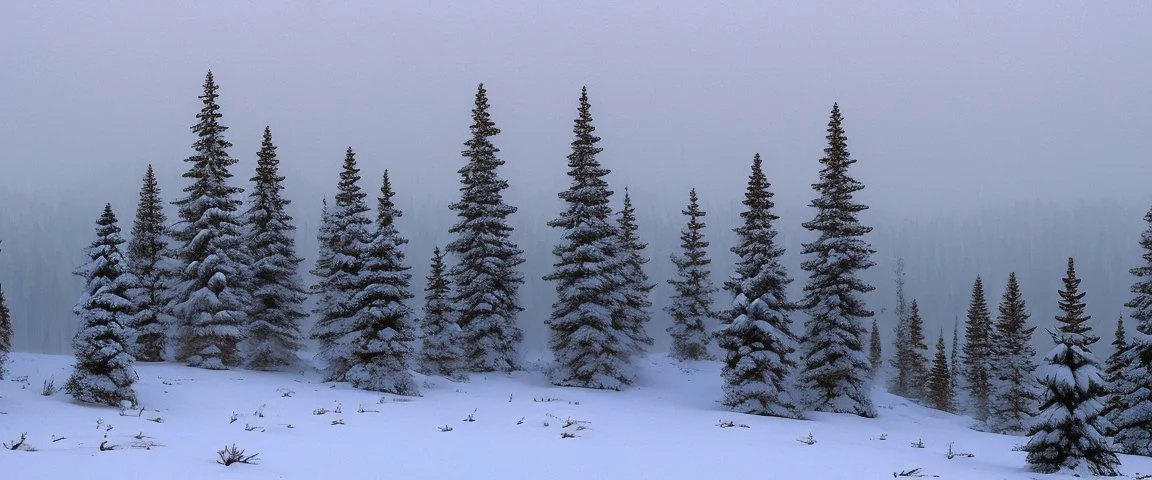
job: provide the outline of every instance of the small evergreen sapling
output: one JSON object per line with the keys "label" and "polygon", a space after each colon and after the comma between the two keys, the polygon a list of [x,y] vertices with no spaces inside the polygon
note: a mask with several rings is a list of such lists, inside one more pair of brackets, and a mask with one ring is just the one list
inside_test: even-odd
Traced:
{"label": "small evergreen sapling", "polygon": [[927,378],[927,399],[932,408],[943,411],[950,412],[954,410],[954,393],[952,389],[952,382],[946,354],[943,332],[941,332],[936,345],[936,350],[931,370]]}
{"label": "small evergreen sapling", "polygon": [[1124,375],[1126,367],[1128,345],[1124,328],[1123,316],[1119,316],[1113,342],[1113,351],[1106,361],[1106,379],[1108,387],[1109,396],[1102,416],[1108,419],[1112,426],[1107,433],[1110,437],[1114,437],[1119,433],[1117,428],[1121,423],[1119,415],[1124,409],[1124,394],[1132,389]]}
{"label": "small evergreen sapling", "polygon": [[618,216],[618,236],[620,253],[623,261],[621,277],[623,300],[617,305],[616,320],[616,329],[623,332],[633,356],[643,355],[654,342],[653,338],[647,333],[646,326],[652,318],[648,310],[652,305],[648,295],[654,287],[644,270],[644,265],[650,260],[643,255],[643,250],[648,246],[639,239],[637,220],[629,191],[625,188],[623,207]]}
{"label": "small evergreen sapling", "polygon": [[927,356],[928,348],[925,342],[924,326],[917,300],[913,299],[909,310],[907,324],[907,353],[906,366],[909,383],[907,393],[910,399],[934,403],[929,393],[929,382],[930,363]]}
{"label": "small evergreen sapling", "polygon": [[889,362],[894,371],[888,382],[889,391],[895,395],[910,398],[914,397],[913,392],[917,387],[912,374],[914,356],[909,334],[909,308],[905,294],[905,269],[903,259],[898,257],[894,268],[896,299],[895,313],[896,317],[896,324],[893,336],[893,355]]}
{"label": "small evergreen sapling", "polygon": [[879,330],[878,319],[874,317],[872,321],[872,325],[870,333],[870,353],[869,358],[873,376],[878,375],[883,364],[883,360],[882,347]]}
{"label": "small evergreen sapling", "polygon": [[709,266],[711,261],[707,256],[708,243],[704,236],[705,223],[701,220],[706,214],[699,206],[696,189],[690,191],[688,208],[681,212],[689,218],[681,234],[681,245],[683,252],[679,255],[672,255],[671,259],[677,269],[677,277],[668,281],[675,292],[666,310],[672,318],[672,324],[667,330],[672,337],[671,356],[677,360],[688,361],[709,360],[714,358],[708,351],[709,338],[707,323],[715,315],[712,309],[712,296],[717,290],[711,282]]}
{"label": "small evergreen sapling", "polygon": [[134,287],[135,279],[126,269],[126,263],[119,250],[123,242],[111,204],[105,206],[96,228],[97,238],[86,250],[87,262],[76,270],[75,274],[85,279],[84,292],[73,311],[83,322],[72,343],[76,359],[73,372],[64,387],[67,393],[79,402],[118,406],[124,402],[136,404],[136,395],[133,386],[138,377],[134,369],[135,360],[129,351],[133,335],[128,325],[134,313],[133,305],[127,298],[129,290]]}
{"label": "small evergreen sapling", "polygon": [[1105,433],[1109,421],[1099,416],[1108,395],[1097,361],[1089,347],[1100,339],[1091,334],[1083,300],[1085,293],[1079,291],[1080,279],[1076,277],[1073,259],[1069,258],[1063,289],[1059,293],[1061,314],[1056,317],[1059,327],[1052,335],[1055,346],[1044,358],[1046,364],[1039,374],[1042,390],[1040,411],[1033,419],[1028,434],[1030,438],[1023,450],[1028,452],[1027,461],[1033,470],[1042,473],[1055,473],[1063,469],[1078,471],[1086,470],[1096,476],[1116,476],[1119,462]]}
{"label": "small evergreen sapling", "polygon": [[454,320],[455,314],[449,301],[450,286],[445,276],[444,257],[440,249],[436,247],[432,258],[430,270],[425,289],[425,300],[421,324],[423,337],[420,353],[420,369],[424,374],[439,375],[449,378],[457,378],[461,376],[463,354],[461,330]]}

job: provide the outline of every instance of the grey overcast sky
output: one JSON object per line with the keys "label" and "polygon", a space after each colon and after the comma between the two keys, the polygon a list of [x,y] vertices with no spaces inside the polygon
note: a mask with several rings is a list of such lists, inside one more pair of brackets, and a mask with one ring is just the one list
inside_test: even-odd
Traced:
{"label": "grey overcast sky", "polygon": [[453,193],[475,85],[483,81],[489,90],[509,178],[523,196],[564,185],[564,166],[579,87],[587,84],[614,185],[634,185],[679,205],[688,186],[697,186],[703,198],[735,202],[752,152],[762,152],[781,198],[803,202],[815,177],[829,108],[835,100],[844,109],[849,140],[872,203],[892,212],[930,214],[1003,200],[1147,198],[1152,159],[1145,146],[1152,117],[1152,2],[911,1],[903,2],[673,2],[669,1],[493,2],[116,1],[38,2],[8,1],[0,9],[0,188],[131,202],[143,164],[154,161],[163,178],[177,179],[193,138],[190,131],[204,74],[211,67],[221,85],[223,114],[246,180],[263,125],[271,124],[295,196],[318,196],[332,190],[343,148],[353,146],[369,173],[386,167],[409,185],[401,193],[419,201],[446,202]]}

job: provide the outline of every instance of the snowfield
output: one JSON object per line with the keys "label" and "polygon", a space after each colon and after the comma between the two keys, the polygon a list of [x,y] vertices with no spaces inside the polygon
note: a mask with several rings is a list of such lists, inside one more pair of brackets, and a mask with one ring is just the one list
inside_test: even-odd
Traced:
{"label": "snowfield", "polygon": [[[0,440],[8,444],[27,432],[26,446],[35,450],[0,450],[0,478],[23,479],[359,479],[807,479],[882,479],[920,467],[923,478],[999,480],[1067,478],[1071,475],[1041,475],[1027,471],[1023,453],[1011,450],[1025,439],[969,430],[970,419],[924,408],[877,390],[873,393],[880,418],[866,419],[850,415],[810,413],[809,420],[798,421],[730,413],[720,406],[721,382],[718,362],[682,364],[657,354],[642,361],[638,386],[622,392],[554,387],[538,372],[474,375],[468,383],[418,375],[423,397],[397,397],[352,389],[346,384],[323,384],[316,369],[301,367],[289,372],[209,371],[172,364],[138,364],[138,393],[144,412],[78,405],[61,391],[42,397],[42,382],[53,377],[58,389],[69,376],[72,356],[12,354],[8,379],[0,382]],[[217,450],[232,444],[257,455],[258,464],[218,465]],[[1130,478],[1152,473],[1152,458],[1121,456],[1122,472]],[[950,442],[955,452],[975,455],[946,458]],[[104,440],[115,449],[101,452]],[[815,444],[801,443],[811,435]]]}

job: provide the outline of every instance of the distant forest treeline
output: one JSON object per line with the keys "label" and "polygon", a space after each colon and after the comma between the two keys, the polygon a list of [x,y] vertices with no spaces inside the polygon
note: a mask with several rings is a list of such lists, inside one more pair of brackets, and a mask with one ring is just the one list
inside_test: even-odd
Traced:
{"label": "distant forest treeline", "polygon": [[[957,315],[963,320],[975,275],[983,275],[993,311],[1010,270],[1017,272],[1034,324],[1047,329],[1057,312],[1056,295],[1068,256],[1075,257],[1096,333],[1107,336],[1128,299],[1132,277],[1127,271],[1139,261],[1138,241],[1149,202],[1084,201],[1077,204],[1031,203],[986,207],[976,214],[943,214],[930,219],[900,217],[874,205],[861,219],[876,229],[867,238],[876,250],[877,265],[864,276],[877,287],[866,299],[878,313],[886,350],[895,320],[892,309],[895,299],[892,270],[897,256],[905,258],[908,295],[918,299],[930,338],[941,328],[950,331]],[[0,256],[0,277],[15,321],[15,351],[66,354],[78,323],[71,311],[83,283],[71,273],[78,264],[103,201],[88,204],[67,192],[46,190],[36,195],[0,189],[0,205],[6,206],[0,224],[4,248]],[[525,251],[524,273],[527,281],[520,294],[525,310],[518,318],[526,333],[522,351],[532,361],[547,352],[545,320],[555,297],[552,284],[539,280],[551,267],[558,233],[545,225],[559,210],[555,192],[515,185],[507,198],[521,210],[511,217],[515,240]],[[642,184],[630,187],[637,210],[642,238],[649,243],[648,274],[659,283],[653,293],[653,321],[648,328],[656,339],[655,350],[666,350],[668,317],[663,310],[671,291],[664,282],[676,272],[668,257],[677,247],[684,220],[680,211],[684,199],[655,201]],[[424,278],[433,246],[446,244],[454,217],[447,207],[453,196],[431,199],[423,190],[396,177],[397,201],[406,214],[398,222],[401,232],[412,241],[406,247],[414,278]],[[727,251],[736,239],[730,229],[738,220],[740,191],[721,198],[702,197],[716,280],[731,274],[733,256]],[[291,191],[285,193],[294,200],[289,212],[298,220],[297,243],[307,269],[315,257],[321,193]],[[809,234],[799,226],[813,214],[806,206],[783,200],[777,202],[781,235],[790,274],[801,278],[799,248]],[[183,186],[177,175],[184,167],[183,163],[156,164],[166,202]],[[140,171],[122,171],[125,203],[115,205],[125,218],[131,218]],[[1038,331],[1034,339],[1041,351],[1051,344],[1048,335]],[[1102,358],[1111,348],[1103,341],[1095,346]],[[803,282],[794,282],[791,288],[797,299]],[[247,179],[252,173],[237,169],[236,179]],[[718,307],[730,301],[718,292]],[[334,172],[340,155],[332,156]],[[618,206],[622,191],[612,200]]]}

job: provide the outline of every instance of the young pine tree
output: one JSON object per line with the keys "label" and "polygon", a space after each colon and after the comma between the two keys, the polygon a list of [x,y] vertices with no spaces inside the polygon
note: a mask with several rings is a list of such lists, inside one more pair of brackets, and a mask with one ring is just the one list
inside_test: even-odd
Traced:
{"label": "young pine tree", "polygon": [[902,258],[897,258],[894,270],[896,293],[896,304],[895,308],[896,322],[893,338],[893,356],[890,360],[890,365],[894,370],[894,374],[889,380],[888,385],[889,391],[895,395],[910,398],[914,397],[914,392],[919,384],[914,380],[912,370],[915,365],[915,354],[909,335],[909,308],[905,295],[904,262]]}
{"label": "young pine tree", "polygon": [[[353,361],[350,341],[355,331],[354,321],[355,309],[352,302],[360,290],[359,281],[367,256],[365,252],[369,239],[369,228],[372,223],[365,200],[366,195],[358,184],[360,177],[354,152],[349,147],[346,153],[335,199],[335,204],[329,213],[329,221],[322,225],[320,234],[321,256],[314,271],[325,274],[318,283],[316,290],[320,297],[317,310],[318,318],[311,332],[311,337],[319,342],[318,357],[326,363],[325,378],[330,381],[343,381]],[[325,264],[320,264],[326,252],[329,256]]]}
{"label": "young pine tree", "polygon": [[499,175],[498,168],[506,163],[497,156],[499,150],[490,139],[501,132],[490,117],[488,100],[484,86],[479,84],[472,113],[471,138],[465,142],[466,149],[462,153],[468,162],[459,171],[461,178],[461,199],[449,207],[457,213],[459,220],[449,231],[456,236],[446,247],[446,252],[456,256],[457,262],[448,272],[449,280],[455,287],[452,297],[453,309],[457,312],[459,325],[462,330],[466,367],[477,372],[518,370],[520,364],[517,349],[523,338],[522,330],[516,325],[516,316],[523,310],[518,300],[518,291],[524,280],[519,268],[524,261],[523,252],[511,239],[513,229],[506,219],[518,210],[504,201],[503,194],[509,183]]}
{"label": "young pine tree", "polygon": [[873,376],[878,375],[883,364],[882,348],[879,330],[878,319],[874,317],[872,322],[872,326],[870,334],[870,364]]}
{"label": "young pine tree", "polygon": [[959,321],[957,316],[954,320],[954,329],[951,346],[950,355],[950,373],[953,383],[953,388],[957,396],[956,408],[960,406],[959,399],[962,373],[961,364],[959,360],[960,345],[959,340]]}
{"label": "young pine tree", "polygon": [[6,373],[6,366],[8,355],[12,352],[13,330],[13,324],[10,311],[7,305],[2,286],[0,284],[0,380],[4,380]]}
{"label": "young pine tree", "polygon": [[334,254],[333,248],[334,230],[333,219],[327,198],[322,198],[321,218],[316,237],[318,248],[317,255],[313,265],[309,272],[317,280],[309,286],[309,293],[316,297],[316,303],[312,313],[322,318],[328,312],[332,312],[335,307],[334,300],[334,292],[329,282],[332,269]]}
{"label": "young pine tree", "polygon": [[1142,252],[1140,265],[1131,269],[1130,273],[1135,277],[1130,290],[1133,296],[1125,305],[1130,309],[1129,317],[1133,320],[1135,332],[1129,336],[1123,362],[1126,366],[1123,371],[1121,384],[1123,409],[1114,416],[1117,420],[1115,440],[1125,452],[1137,455],[1152,456],[1152,389],[1147,387],[1152,381],[1152,313],[1152,209],[1144,217],[1147,226],[1139,241]]}
{"label": "young pine tree", "polygon": [[624,301],[617,305],[616,322],[616,329],[624,333],[630,350],[636,356],[643,355],[654,342],[653,338],[647,333],[646,326],[652,318],[648,310],[652,305],[648,295],[654,287],[644,270],[644,265],[650,260],[641,253],[648,246],[639,239],[637,220],[629,191],[625,188],[623,207],[617,218],[619,249],[623,261],[621,278]]}
{"label": "young pine tree", "polygon": [[1028,452],[1027,461],[1033,470],[1042,473],[1055,473],[1065,468],[1075,471],[1086,470],[1096,476],[1116,476],[1119,463],[1104,432],[1108,426],[1107,420],[1099,416],[1108,395],[1097,361],[1089,347],[1100,338],[1091,334],[1083,300],[1085,293],[1078,291],[1081,280],[1076,277],[1073,259],[1069,258],[1067,271],[1060,294],[1059,307],[1062,313],[1055,318],[1060,323],[1057,332],[1051,333],[1056,346],[1043,358],[1047,364],[1041,375],[1042,392],[1040,410],[1028,431],[1029,440],[1022,450]]}
{"label": "young pine tree", "polygon": [[[1112,353],[1105,362],[1106,368],[1105,372],[1109,395],[1104,411],[1101,415],[1108,420],[1112,427],[1106,433],[1109,437],[1114,437],[1119,433],[1116,427],[1121,424],[1119,415],[1124,409],[1124,394],[1132,389],[1124,376],[1128,361],[1127,354],[1128,347],[1123,322],[1123,316],[1120,315],[1112,344],[1114,348]],[[1123,450],[1122,444],[1117,446]]]}
{"label": "young pine tree", "polygon": [[354,332],[351,344],[351,363],[345,378],[356,388],[402,395],[419,395],[419,389],[409,369],[415,356],[416,324],[412,310],[405,302],[414,297],[410,291],[410,267],[405,265],[402,246],[408,242],[398,232],[394,221],[402,215],[391,199],[394,195],[387,170],[384,171],[376,233],[364,250],[363,265],[357,283],[358,287],[350,302]]}
{"label": "young pine tree", "polygon": [[712,309],[712,296],[716,291],[711,282],[709,267],[711,261],[707,256],[706,249],[710,243],[705,240],[703,231],[705,224],[701,220],[706,214],[699,206],[695,188],[690,191],[688,209],[681,212],[690,219],[681,234],[682,255],[672,255],[671,259],[677,269],[677,278],[668,281],[675,291],[666,312],[672,317],[672,324],[667,330],[672,338],[670,355],[677,360],[686,361],[708,360],[714,358],[708,351],[709,336],[706,321],[714,316]]}
{"label": "young pine tree", "polygon": [[167,306],[172,297],[171,281],[175,273],[166,268],[166,257],[169,247],[169,235],[160,192],[153,168],[149,165],[144,176],[132,231],[132,236],[125,253],[128,271],[136,278],[138,287],[129,291],[129,299],[133,304],[135,313],[130,325],[136,334],[131,351],[137,361],[158,362],[164,359],[169,330],[173,324]]}
{"label": "young pine tree", "polygon": [[135,406],[137,397],[133,387],[138,378],[134,368],[135,360],[130,352],[133,333],[128,325],[134,313],[134,306],[128,298],[128,291],[135,287],[135,280],[129,272],[119,248],[124,243],[111,204],[105,206],[96,228],[97,239],[84,251],[88,261],[73,273],[85,279],[84,291],[74,310],[83,323],[72,341],[76,359],[73,372],[65,385],[66,392],[79,402],[118,406],[125,402]]}
{"label": "young pine tree", "polygon": [[998,318],[990,349],[990,414],[987,427],[993,432],[1011,434],[1020,434],[1024,432],[1030,419],[1035,415],[1038,397],[1035,379],[1037,366],[1034,360],[1036,353],[1031,341],[1035,326],[1028,327],[1029,316],[1014,271],[1009,277],[999,308]]}
{"label": "young pine tree", "polygon": [[954,410],[954,394],[946,352],[943,333],[942,330],[936,345],[936,350],[932,366],[927,378],[927,400],[931,407],[938,410],[950,412]]}
{"label": "young pine tree", "polygon": [[929,394],[929,383],[930,364],[927,356],[928,348],[924,332],[924,324],[920,312],[917,300],[913,299],[908,313],[907,348],[908,357],[906,366],[909,384],[907,394],[910,399],[930,402],[934,401]]}
{"label": "young pine tree", "polygon": [[990,311],[986,300],[981,277],[977,276],[973,285],[965,330],[965,342],[963,346],[963,355],[964,375],[968,389],[969,406],[977,421],[984,422],[988,419],[990,408],[990,385],[989,374],[990,368],[992,324]]}
{"label": "young pine tree", "polygon": [[736,272],[723,288],[734,296],[732,308],[725,312],[724,325],[716,334],[718,344],[724,351],[722,374],[724,381],[724,405],[736,412],[797,418],[801,415],[788,383],[795,368],[795,339],[790,329],[791,323],[789,315],[796,307],[787,299],[786,288],[791,281],[781,260],[785,251],[776,243],[777,233],[773,223],[780,218],[775,215],[770,188],[762,169],[758,153],[753,160],[752,171],[743,203],[747,209],[741,213],[743,224],[734,229],[739,242],[732,250],[737,256]]}
{"label": "young pine tree", "polygon": [[815,217],[803,227],[820,235],[815,241],[803,244],[802,254],[809,256],[802,264],[802,269],[810,274],[805,289],[804,305],[808,313],[799,384],[805,392],[808,408],[819,411],[852,413],[865,417],[876,417],[876,412],[870,396],[868,357],[863,345],[866,319],[874,315],[860,296],[875,289],[859,277],[859,273],[875,265],[870,257],[874,252],[869,244],[861,238],[873,229],[858,222],[857,215],[869,207],[854,201],[853,194],[863,189],[864,185],[849,175],[849,167],[856,162],[848,152],[839,106],[833,105],[827,131],[828,145],[821,160],[820,182],[812,186],[819,195],[810,205],[818,210]]}
{"label": "young pine tree", "polygon": [[245,213],[244,222],[249,227],[244,242],[252,259],[251,278],[259,286],[253,292],[246,328],[246,367],[257,370],[280,370],[295,363],[302,344],[300,323],[308,317],[303,305],[308,296],[297,271],[302,259],[296,255],[292,218],[284,211],[290,201],[282,196],[284,177],[279,174],[279,163],[269,127],[265,126],[250,197],[250,209]]}
{"label": "young pine tree", "polygon": [[624,300],[619,279],[623,263],[618,254],[618,235],[616,225],[611,222],[610,191],[604,178],[610,171],[600,165],[595,156],[603,150],[597,144],[586,88],[581,93],[578,117],[575,121],[572,152],[568,157],[570,188],[557,196],[567,205],[559,217],[549,222],[549,226],[563,230],[563,240],[552,249],[557,258],[553,272],[542,278],[547,281],[553,281],[558,298],[547,323],[550,329],[549,345],[555,357],[549,373],[552,383],[556,385],[618,390],[633,382],[635,374],[630,361],[632,354],[626,334],[616,328],[613,315]]}
{"label": "young pine tree", "polygon": [[445,275],[444,257],[440,249],[435,247],[425,291],[425,298],[421,328],[423,335],[419,361],[420,372],[430,375],[438,375],[450,378],[460,378],[463,358],[462,331],[454,320],[455,316],[449,299],[450,287]]}
{"label": "young pine tree", "polygon": [[184,190],[187,196],[174,202],[179,208],[180,222],[174,227],[173,236],[177,243],[175,251],[176,267],[181,274],[175,289],[171,310],[178,322],[178,359],[192,366],[209,369],[225,369],[242,364],[239,347],[251,299],[248,265],[249,259],[243,244],[243,227],[237,214],[242,202],[237,197],[244,189],[229,186],[228,179],[232,177],[228,170],[237,161],[226,152],[231,145],[223,136],[227,128],[219,122],[218,88],[210,71],[204,83],[203,107],[197,117],[199,121],[192,129],[199,139],[192,145],[196,153],[185,160],[192,165],[183,177],[192,181]]}

